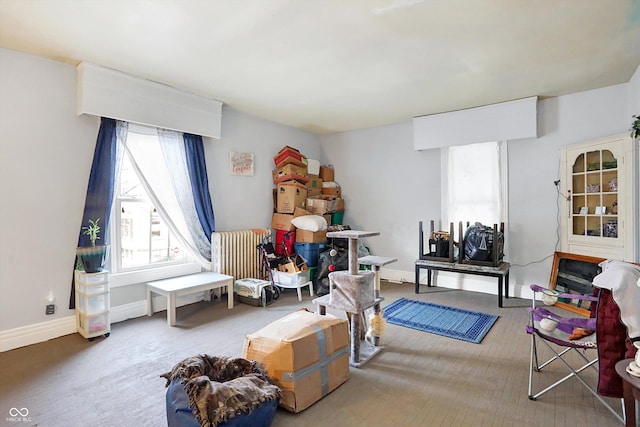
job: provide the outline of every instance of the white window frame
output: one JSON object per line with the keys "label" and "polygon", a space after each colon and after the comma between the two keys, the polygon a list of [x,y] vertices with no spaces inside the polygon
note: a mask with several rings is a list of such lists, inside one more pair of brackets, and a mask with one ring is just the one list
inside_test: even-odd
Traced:
{"label": "white window frame", "polygon": [[[505,261],[509,252],[508,244],[509,240],[508,235],[508,222],[509,214],[508,205],[509,207],[508,198],[509,191],[508,182],[508,141],[498,141],[498,160],[500,179],[501,205],[500,222],[505,223],[504,238],[504,247]],[[449,230],[449,216],[448,207],[449,203],[448,192],[449,170],[449,158],[448,160],[449,147],[444,147],[440,149],[441,155],[441,217],[443,222],[441,225],[442,229]],[[458,233],[458,223],[454,224],[454,233]],[[456,240],[462,240],[462,237],[456,236]],[[474,221],[471,217],[468,221]],[[491,226],[494,224],[483,224]]]}
{"label": "white window frame", "polygon": [[[110,236],[111,245],[112,249],[109,261],[110,269],[110,288],[142,283],[150,281],[194,273],[202,271],[201,266],[187,255],[187,260],[184,262],[168,262],[155,265],[146,265],[135,268],[122,269],[120,260],[121,244],[120,235],[121,213],[119,198],[115,195],[111,213]],[[135,133],[147,135],[156,135],[156,129],[151,127],[133,124],[129,124],[128,134]],[[116,188],[119,189],[119,185],[120,175],[116,179]]]}

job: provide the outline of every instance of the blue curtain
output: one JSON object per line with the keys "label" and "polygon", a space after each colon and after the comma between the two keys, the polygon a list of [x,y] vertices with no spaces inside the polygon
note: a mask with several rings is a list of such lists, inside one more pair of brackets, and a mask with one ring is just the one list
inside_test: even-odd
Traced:
{"label": "blue curtain", "polygon": [[[108,244],[109,234],[109,222],[114,193],[114,188],[116,177],[116,168],[118,167],[120,154],[118,148],[118,124],[116,120],[108,118],[102,118],[95,148],[92,166],[87,189],[84,212],[81,227],[89,225],[88,219],[100,219],[98,224],[101,228],[100,239],[97,244],[104,245]],[[82,232],[80,227],[78,242],[78,247],[90,246],[89,237]],[[69,306],[70,310],[75,308],[75,287],[73,278]]]}
{"label": "blue curtain", "polygon": [[212,203],[210,197],[206,165],[204,155],[203,141],[201,136],[184,133],[183,138],[185,143],[185,147],[187,166],[191,183],[194,202],[199,220],[209,242],[211,241],[211,234],[215,229],[215,223]]}

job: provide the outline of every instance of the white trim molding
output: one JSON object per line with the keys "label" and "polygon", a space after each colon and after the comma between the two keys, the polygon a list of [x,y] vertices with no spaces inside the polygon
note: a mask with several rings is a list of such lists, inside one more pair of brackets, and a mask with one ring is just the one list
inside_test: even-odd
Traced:
{"label": "white trim molding", "polygon": [[537,96],[527,98],[463,110],[417,117],[413,118],[413,137],[414,151],[493,141],[503,141],[537,137]]}
{"label": "white trim molding", "polygon": [[77,65],[77,113],[111,118],[144,125],[168,129],[220,139],[221,130],[222,102],[217,100],[182,91],[167,85],[126,74],[122,72],[84,62]]}
{"label": "white trim molding", "polygon": [[0,331],[0,352],[2,352],[48,340],[71,334],[76,332],[76,323],[75,316],[68,316],[52,320],[3,331]]}
{"label": "white trim molding", "polygon": [[[65,316],[65,317],[3,331],[0,331],[0,353],[22,347],[46,341],[77,332],[75,316]],[[145,299],[131,303],[112,307],[110,311],[111,323],[116,323],[135,318],[142,317],[147,315],[147,303]],[[197,293],[195,294],[178,297],[177,306],[182,306],[205,300],[209,293]],[[154,313],[165,310],[167,306],[167,301],[165,296],[153,295],[153,303]]]}

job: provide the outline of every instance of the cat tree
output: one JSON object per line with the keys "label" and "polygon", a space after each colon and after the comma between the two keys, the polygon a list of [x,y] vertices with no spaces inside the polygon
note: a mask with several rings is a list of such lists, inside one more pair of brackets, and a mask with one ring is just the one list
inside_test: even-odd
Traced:
{"label": "cat tree", "polygon": [[[367,237],[378,236],[380,232],[345,230],[326,233],[328,238],[348,238],[348,254],[349,268],[345,271],[337,271],[329,274],[330,288],[329,294],[313,300],[319,308],[320,315],[325,315],[327,307],[333,309],[347,312],[349,318],[351,339],[350,365],[356,367],[361,366],[382,350],[379,336],[370,343],[363,339],[363,320],[365,311],[373,307],[375,314],[380,315],[380,303],[385,299],[380,296],[379,267],[397,260],[393,258],[368,256],[357,259],[358,239]],[[375,271],[359,270],[359,264],[372,266]]]}

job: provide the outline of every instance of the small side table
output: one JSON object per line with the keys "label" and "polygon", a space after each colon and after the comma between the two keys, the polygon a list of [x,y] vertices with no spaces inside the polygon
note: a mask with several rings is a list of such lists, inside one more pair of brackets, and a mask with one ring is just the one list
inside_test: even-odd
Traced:
{"label": "small side table", "polygon": [[625,427],[637,427],[636,421],[635,400],[640,401],[640,378],[633,376],[626,372],[626,368],[633,359],[625,359],[616,363],[615,368],[616,372],[623,379],[623,394],[625,413]]}
{"label": "small side table", "polygon": [[176,326],[176,298],[180,296],[227,287],[228,297],[228,308],[233,309],[233,276],[229,276],[214,272],[201,272],[188,275],[175,277],[151,282],[147,282],[147,316],[153,316],[152,297],[152,292],[167,297],[167,322],[169,326]]}

